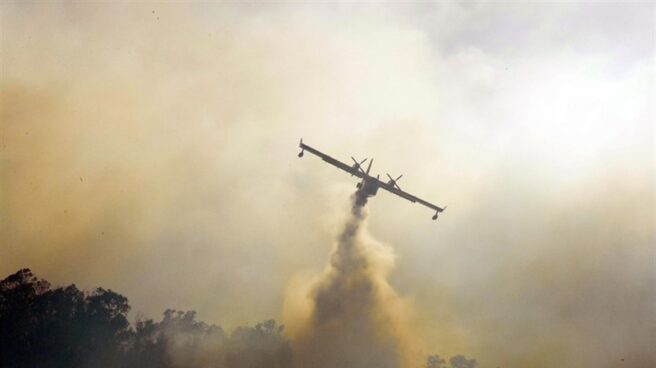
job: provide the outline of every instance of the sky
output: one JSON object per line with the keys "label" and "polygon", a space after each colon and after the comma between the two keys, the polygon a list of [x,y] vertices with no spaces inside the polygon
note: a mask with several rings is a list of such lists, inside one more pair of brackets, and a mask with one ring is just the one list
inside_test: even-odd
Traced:
{"label": "sky", "polygon": [[297,158],[298,139],[341,160],[375,157],[372,172],[402,177],[400,187],[447,209],[434,224],[429,210],[382,192],[368,203],[368,233],[394,252],[387,281],[410,311],[407,323],[424,353],[473,355],[483,366],[542,367],[618,366],[641,367],[655,365],[656,315],[656,201],[654,129],[656,9],[652,3],[380,3],[89,3],[4,1],[0,6],[0,273],[6,276],[25,266],[55,284],[111,288],[129,298],[134,318],[159,316],[166,308],[197,310],[199,319],[229,327],[273,317],[293,327],[293,297],[303,284],[324,271],[357,182],[315,157]]}

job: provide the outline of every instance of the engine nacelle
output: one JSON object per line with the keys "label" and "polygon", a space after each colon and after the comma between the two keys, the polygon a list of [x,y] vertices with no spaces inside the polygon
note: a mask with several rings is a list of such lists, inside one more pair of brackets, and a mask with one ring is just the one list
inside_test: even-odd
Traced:
{"label": "engine nacelle", "polygon": [[438,216],[437,212],[432,218],[432,220],[437,220]]}

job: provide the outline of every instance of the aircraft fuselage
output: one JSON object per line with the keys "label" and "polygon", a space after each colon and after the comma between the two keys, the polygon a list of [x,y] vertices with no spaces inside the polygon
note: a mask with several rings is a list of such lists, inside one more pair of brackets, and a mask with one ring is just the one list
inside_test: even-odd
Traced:
{"label": "aircraft fuselage", "polygon": [[365,176],[356,186],[358,188],[358,192],[364,193],[368,197],[375,196],[379,188],[379,184],[377,179],[369,176]]}

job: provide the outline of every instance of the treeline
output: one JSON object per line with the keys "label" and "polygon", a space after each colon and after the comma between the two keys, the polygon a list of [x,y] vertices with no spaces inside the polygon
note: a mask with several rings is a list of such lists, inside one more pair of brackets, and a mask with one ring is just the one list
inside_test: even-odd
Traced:
{"label": "treeline", "polygon": [[143,320],[131,326],[126,316],[130,308],[127,298],[110,290],[99,288],[86,294],[74,285],[54,288],[46,281],[35,277],[29,269],[23,269],[0,281],[0,367],[6,368],[39,367],[127,367],[159,368],[176,367],[288,367],[291,362],[291,349],[282,327],[271,320],[249,327],[239,327],[229,335],[219,326],[211,325],[195,320],[195,312],[166,311],[161,321]]}
{"label": "treeline", "polygon": [[[293,353],[290,342],[284,333],[284,328],[272,319],[252,326],[239,327],[228,334],[221,327],[196,320],[195,312],[167,310],[160,321],[142,320],[131,325],[126,317],[130,308],[127,298],[110,290],[99,288],[91,292],[80,291],[75,285],[53,288],[47,281],[38,278],[28,269],[23,269],[0,281],[0,368],[78,368],[210,368],[288,368],[293,366]],[[476,362],[457,355],[449,361],[451,368],[476,368]],[[447,368],[445,361],[434,355],[427,358],[426,368]]]}

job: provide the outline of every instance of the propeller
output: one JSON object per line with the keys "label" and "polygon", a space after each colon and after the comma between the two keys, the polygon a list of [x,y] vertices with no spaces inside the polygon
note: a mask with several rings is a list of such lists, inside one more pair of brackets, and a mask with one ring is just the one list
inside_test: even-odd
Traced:
{"label": "propeller", "polygon": [[366,158],[360,162],[358,162],[352,155],[351,157],[355,164],[354,166],[358,169],[364,173],[366,172],[361,168],[362,163],[363,165],[367,160],[367,158]]}
{"label": "propeller", "polygon": [[393,179],[387,172],[386,174],[390,180],[388,183],[389,184],[394,186],[398,189],[401,190],[400,186],[397,183],[397,181],[401,179],[403,175],[404,174],[399,175],[396,179]]}

